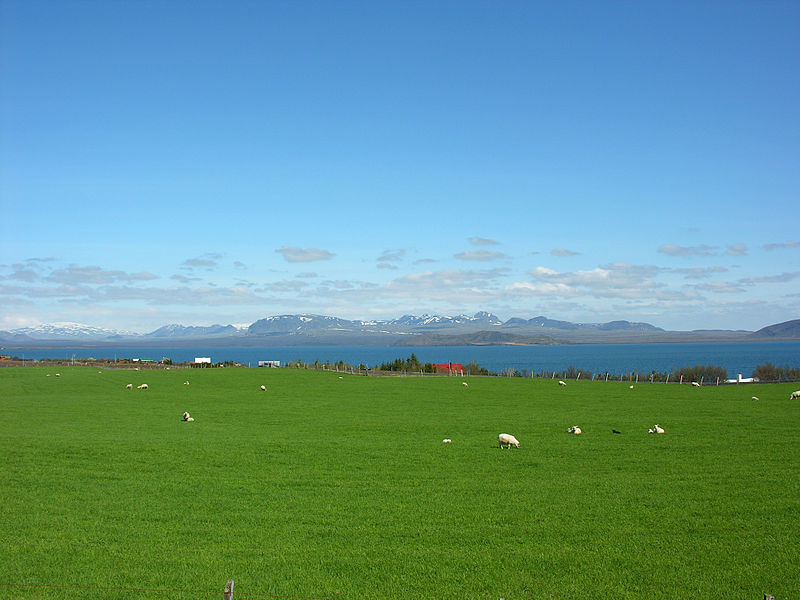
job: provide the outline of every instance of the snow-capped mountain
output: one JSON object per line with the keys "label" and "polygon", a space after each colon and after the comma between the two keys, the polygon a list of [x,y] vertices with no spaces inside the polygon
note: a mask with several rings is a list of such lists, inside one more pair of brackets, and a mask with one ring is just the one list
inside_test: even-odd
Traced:
{"label": "snow-capped mountain", "polygon": [[56,339],[72,339],[87,340],[91,339],[98,340],[113,337],[120,337],[137,336],[138,334],[133,332],[123,331],[101,328],[73,322],[58,322],[50,324],[44,324],[34,327],[28,327],[15,329],[10,332],[13,334],[23,335],[33,339],[39,340]]}
{"label": "snow-capped mountain", "polygon": [[143,337],[150,338],[174,338],[197,337],[226,336],[234,336],[242,331],[233,325],[221,325],[217,324],[209,326],[185,326],[177,324],[169,324],[149,333],[143,335]]}

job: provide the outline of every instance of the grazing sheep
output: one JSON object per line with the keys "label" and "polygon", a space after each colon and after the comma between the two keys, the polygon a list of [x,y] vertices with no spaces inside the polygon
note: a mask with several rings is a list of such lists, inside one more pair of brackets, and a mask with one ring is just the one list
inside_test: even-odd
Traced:
{"label": "grazing sheep", "polygon": [[691,385],[694,387],[701,387],[700,383],[696,382],[692,382]]}
{"label": "grazing sheep", "polygon": [[184,412],[183,415],[183,421],[188,422],[193,422],[194,420],[194,418],[190,416],[191,415],[187,412]]}
{"label": "grazing sheep", "polygon": [[520,443],[513,435],[509,434],[502,433],[497,436],[501,450],[505,444],[507,448],[510,448],[512,445],[518,448],[520,447]]}
{"label": "grazing sheep", "polygon": [[581,428],[577,426],[573,426],[568,429],[568,433],[577,435],[582,434],[582,432]]}
{"label": "grazing sheep", "polygon": [[795,399],[800,398],[800,390],[791,392],[790,399]]}
{"label": "grazing sheep", "polygon": [[559,380],[558,383],[558,385],[562,386],[566,386],[567,385],[565,381]]}
{"label": "grazing sheep", "polygon": [[190,385],[189,381],[186,381],[182,384],[185,385]]}
{"label": "grazing sheep", "polygon": [[261,391],[266,391],[266,387],[263,385],[260,386]]}
{"label": "grazing sheep", "polygon": [[462,382],[462,386],[467,387],[468,387],[468,383],[466,382]]}
{"label": "grazing sheep", "polygon": [[630,389],[634,389],[634,385],[630,385],[629,388]]}
{"label": "grazing sheep", "polygon": [[60,373],[56,373],[55,375],[56,377],[60,377]]}
{"label": "grazing sheep", "polygon": [[450,439],[443,439],[442,442],[445,443],[450,443],[453,441]]}
{"label": "grazing sheep", "polygon": [[661,425],[656,424],[653,429],[655,434],[664,434],[665,432],[665,430],[664,429],[659,426]]}
{"label": "grazing sheep", "polygon": [[759,401],[759,398],[755,396],[753,396],[752,399],[752,401]]}
{"label": "grazing sheep", "polygon": [[148,384],[144,383],[138,386],[137,385],[137,389],[149,389],[149,388]]}
{"label": "grazing sheep", "polygon": [[133,389],[133,385],[130,383],[125,386],[126,389]]}

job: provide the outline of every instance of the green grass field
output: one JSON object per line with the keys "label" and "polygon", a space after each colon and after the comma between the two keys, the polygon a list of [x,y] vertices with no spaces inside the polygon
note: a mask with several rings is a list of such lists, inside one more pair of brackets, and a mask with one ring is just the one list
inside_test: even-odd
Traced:
{"label": "green grass field", "polygon": [[[36,598],[221,598],[225,580],[234,578],[237,598],[413,599],[636,598],[761,599],[766,592],[781,600],[800,597],[800,403],[787,398],[798,384],[693,388],[674,385],[570,382],[565,389],[546,379],[471,378],[467,388],[456,378],[371,378],[300,370],[218,369],[139,372],[70,367],[0,368],[0,478],[0,596],[26,600]],[[521,449],[499,450],[497,433],[513,433],[521,442]],[[654,422],[666,428],[666,435],[647,435]],[[150,390],[124,390],[124,384],[144,382]],[[583,427],[581,437],[565,433],[571,424]],[[210,590],[210,594],[140,590]],[[190,411],[196,422],[181,422],[182,411]]]}

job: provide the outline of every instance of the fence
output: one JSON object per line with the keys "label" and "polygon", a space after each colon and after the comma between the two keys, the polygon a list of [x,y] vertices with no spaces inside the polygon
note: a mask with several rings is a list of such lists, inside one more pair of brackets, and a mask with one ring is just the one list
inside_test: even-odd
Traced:
{"label": "fence", "polygon": [[[63,590],[67,591],[71,590],[88,592],[92,591],[103,592],[116,591],[120,592],[155,593],[163,595],[189,594],[198,595],[223,595],[223,600],[234,600],[234,580],[230,578],[222,591],[183,589],[164,589],[125,587],[99,586],[58,585],[48,584],[0,584],[0,588],[6,588],[12,590],[33,590],[40,589]],[[329,598],[302,596],[263,594],[259,593],[237,592],[237,598],[253,599],[292,600],[333,600]],[[337,596],[336,600],[344,600],[341,596]]]}

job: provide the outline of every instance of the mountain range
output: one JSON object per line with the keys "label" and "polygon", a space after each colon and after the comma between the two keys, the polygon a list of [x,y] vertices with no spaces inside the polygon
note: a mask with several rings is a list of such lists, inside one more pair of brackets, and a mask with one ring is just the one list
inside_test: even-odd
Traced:
{"label": "mountain range", "polygon": [[646,323],[619,320],[603,323],[573,323],[540,316],[530,319],[512,318],[504,322],[489,312],[479,312],[471,316],[407,315],[391,320],[348,320],[330,316],[303,314],[272,316],[261,319],[248,326],[221,325],[203,326],[166,325],[148,333],[111,330],[74,323],[55,323],[0,332],[0,346],[11,348],[69,346],[161,346],[165,347],[210,346],[387,345],[419,346],[438,345],[517,345],[583,343],[684,342],[741,341],[800,339],[800,319],[768,326],[754,332],[742,330],[714,330],[668,331]]}

